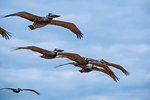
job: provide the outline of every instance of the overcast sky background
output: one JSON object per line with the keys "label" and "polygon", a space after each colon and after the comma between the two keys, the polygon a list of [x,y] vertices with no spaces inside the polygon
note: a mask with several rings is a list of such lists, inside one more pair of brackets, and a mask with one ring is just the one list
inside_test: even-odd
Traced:
{"label": "overcast sky background", "polygon": [[[16,94],[7,90],[0,91],[0,99],[3,100],[150,100],[150,54],[150,0],[2,0],[0,2],[0,15],[5,15],[21,11],[26,11],[40,16],[44,16],[50,13],[60,14],[62,16],[57,20],[61,20],[75,23],[84,35],[82,39],[77,39],[75,35],[70,31],[61,27],[49,25],[45,27],[31,31],[27,26],[33,23],[20,17],[11,17],[3,19],[0,19],[0,26],[12,33],[12,38],[7,41],[0,36],[0,88],[10,87],[15,88],[31,88],[38,91],[42,94],[39,96],[31,92],[23,92]],[[30,46],[33,45],[49,50],[56,48],[64,49],[67,52],[72,52],[80,54],[81,56],[90,57],[97,59],[104,59],[108,61],[122,65],[126,69],[130,72],[130,76],[126,76],[120,71],[111,67],[110,67],[115,73],[119,77],[120,81],[116,83],[108,76],[103,73],[94,71],[92,72],[83,74],[78,72],[79,69],[71,65],[66,66],[56,69],[54,67],[59,64],[70,62],[66,59],[56,59],[50,60],[39,58],[40,54],[27,50],[22,50],[14,51],[14,48],[20,46]]]}

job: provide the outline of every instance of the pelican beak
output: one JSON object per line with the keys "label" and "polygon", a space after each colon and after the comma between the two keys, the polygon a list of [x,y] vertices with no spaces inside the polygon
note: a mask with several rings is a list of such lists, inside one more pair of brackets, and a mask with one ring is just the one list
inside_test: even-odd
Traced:
{"label": "pelican beak", "polygon": [[60,50],[60,49],[56,52],[63,52],[65,50]]}
{"label": "pelican beak", "polygon": [[59,49],[55,48],[53,51],[59,52],[63,52],[64,50]]}
{"label": "pelican beak", "polygon": [[53,14],[47,17],[49,18],[53,18],[60,17],[60,15],[57,15]]}

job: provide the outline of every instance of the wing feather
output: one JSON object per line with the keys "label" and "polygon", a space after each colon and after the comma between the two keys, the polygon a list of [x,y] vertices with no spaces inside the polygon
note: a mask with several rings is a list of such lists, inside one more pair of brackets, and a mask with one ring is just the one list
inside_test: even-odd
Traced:
{"label": "wing feather", "polygon": [[30,21],[35,22],[37,20],[41,19],[42,17],[36,15],[23,11],[21,12],[19,12],[11,14],[4,16],[5,17],[14,16],[18,16],[26,19]]}
{"label": "wing feather", "polygon": [[2,90],[6,89],[13,90],[13,88],[3,88],[1,89],[0,90]]}
{"label": "wing feather", "polygon": [[0,33],[2,36],[2,37],[6,39],[6,40],[10,38],[8,37],[11,37],[10,33],[11,35],[11,33],[6,31],[6,30],[0,27]]}
{"label": "wing feather", "polygon": [[40,93],[32,89],[21,89],[27,91],[31,91],[39,95],[40,95]]}
{"label": "wing feather", "polygon": [[36,52],[43,54],[48,54],[46,53],[52,52],[47,50],[34,46],[28,46],[26,47],[17,47],[16,50],[23,49],[28,49],[33,51]]}
{"label": "wing feather", "polygon": [[93,62],[89,61],[88,63],[94,65],[101,67],[107,70],[110,74],[114,74],[112,70],[106,65],[98,62]]}
{"label": "wing feather", "polygon": [[75,24],[68,22],[61,21],[57,20],[53,20],[49,23],[52,25],[56,25],[61,26],[68,29],[74,33],[75,35],[76,33],[77,38],[81,38],[80,39],[84,36],[83,35],[80,31]]}
{"label": "wing feather", "polygon": [[93,67],[95,68],[92,70],[100,71],[110,76],[115,82],[119,81],[119,78],[114,75],[109,73],[108,71],[104,69],[97,68]]}
{"label": "wing feather", "polygon": [[61,53],[61,52],[57,54],[67,58],[76,62],[85,63],[85,59],[78,54],[72,53],[67,53],[65,52]]}
{"label": "wing feather", "polygon": [[129,72],[126,70],[121,66],[117,64],[109,63],[108,62],[106,63],[109,67],[110,66],[114,67],[122,71],[125,75],[129,75]]}

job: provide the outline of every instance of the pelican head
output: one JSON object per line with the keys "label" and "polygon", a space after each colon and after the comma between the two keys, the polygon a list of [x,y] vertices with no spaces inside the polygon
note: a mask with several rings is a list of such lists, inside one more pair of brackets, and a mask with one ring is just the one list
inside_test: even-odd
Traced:
{"label": "pelican head", "polygon": [[20,88],[18,88],[18,91],[22,91],[22,89]]}
{"label": "pelican head", "polygon": [[103,63],[108,63],[103,59],[101,59],[100,62]]}
{"label": "pelican head", "polygon": [[65,51],[57,48],[56,48],[55,47],[54,51],[58,52],[62,52]]}
{"label": "pelican head", "polygon": [[45,17],[52,18],[60,17],[60,15],[57,15],[50,13]]}

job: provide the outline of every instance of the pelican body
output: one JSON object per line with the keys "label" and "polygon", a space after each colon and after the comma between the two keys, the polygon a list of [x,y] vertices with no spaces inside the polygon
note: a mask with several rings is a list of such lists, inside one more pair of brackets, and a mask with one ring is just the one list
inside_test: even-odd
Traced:
{"label": "pelican body", "polygon": [[23,91],[23,90],[19,88],[17,89],[11,89],[13,92],[18,93],[21,91]]}
{"label": "pelican body", "polygon": [[16,50],[25,49],[31,50],[35,52],[41,53],[43,55],[39,56],[42,58],[49,59],[59,58],[59,56],[57,56],[58,52],[62,52],[65,50],[58,49],[56,48],[52,51],[44,49],[34,46],[29,46],[25,47],[17,47]]}
{"label": "pelican body", "polygon": [[[46,53],[41,56],[40,56],[41,58],[45,58],[46,59],[60,58],[57,56],[58,52],[63,52],[64,50],[61,50],[56,48],[53,51],[50,51],[49,53]],[[57,57],[56,57],[57,56]]]}
{"label": "pelican body", "polygon": [[16,93],[20,93],[20,91],[31,91],[39,95],[40,95],[40,93],[32,89],[26,89],[16,88],[18,89],[10,88],[4,88],[0,89],[1,90],[2,90],[6,89],[11,90]]}
{"label": "pelican body", "polygon": [[34,30],[34,29],[43,27],[49,24],[53,18],[60,17],[60,15],[57,15],[50,13],[45,17],[42,17],[31,14],[27,12],[23,12],[25,11],[21,12],[20,12],[8,15],[7,15],[3,17],[15,16],[19,16],[29,20],[33,22],[33,25],[29,25],[28,27],[32,30]]}
{"label": "pelican body", "polygon": [[34,29],[43,27],[49,24],[50,25],[57,25],[68,29],[74,33],[77,37],[77,38],[81,39],[83,36],[83,35],[80,31],[75,24],[68,22],[56,20],[53,20],[53,18],[60,17],[60,15],[57,15],[50,13],[45,17],[38,16],[24,11],[20,12],[19,12],[11,14],[4,16],[4,18],[7,17],[14,16],[18,16],[26,19],[34,23],[32,24],[34,25],[30,25],[28,26],[31,30],[35,30]]}
{"label": "pelican body", "polygon": [[41,17],[39,20],[35,20],[33,24],[34,25],[30,25],[28,26],[31,30],[35,30],[34,29],[43,27],[47,25],[51,22],[53,18],[60,17],[59,15],[55,15],[51,13],[49,13],[46,17]]}

